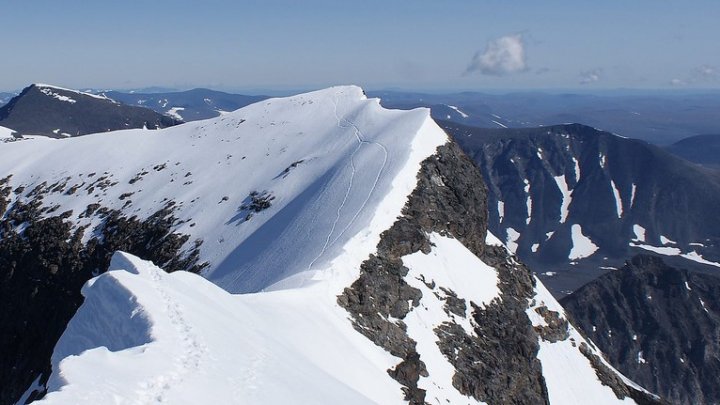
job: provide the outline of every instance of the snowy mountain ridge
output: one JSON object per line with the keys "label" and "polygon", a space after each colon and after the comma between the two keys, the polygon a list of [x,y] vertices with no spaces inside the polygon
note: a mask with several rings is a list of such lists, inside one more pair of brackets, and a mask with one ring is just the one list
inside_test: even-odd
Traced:
{"label": "snowy mountain ridge", "polygon": [[[38,241],[49,246],[39,262],[18,259],[20,267],[9,274],[30,295],[13,294],[18,309],[37,302],[36,293],[45,298],[36,310],[42,312],[64,305],[78,281],[106,270],[104,252],[128,248],[170,270],[202,268],[201,276],[180,272],[169,274],[129,254],[115,253],[107,271],[83,286],[84,301],[72,318],[59,339],[43,334],[44,344],[54,345],[51,378],[37,365],[26,369],[23,403],[47,387],[46,403],[199,403],[428,403],[566,403],[659,402],[609,368],[592,346],[572,329],[558,305],[526,268],[487,231],[487,195],[479,171],[424,110],[387,111],[356,87],[346,86],[257,103],[221,117],[158,130],[128,130],[61,140],[39,139],[0,144],[0,169],[12,176],[0,180],[0,207],[6,212],[2,222],[9,241],[58,234]],[[69,240],[79,262],[54,261],[53,248]],[[16,252],[0,240],[0,249]]]}

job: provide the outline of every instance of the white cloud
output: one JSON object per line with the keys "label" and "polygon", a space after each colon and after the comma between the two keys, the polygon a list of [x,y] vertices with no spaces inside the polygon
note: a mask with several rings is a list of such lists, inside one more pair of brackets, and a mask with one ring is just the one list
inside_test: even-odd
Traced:
{"label": "white cloud", "polygon": [[601,80],[602,74],[602,69],[592,69],[594,70],[585,71],[580,73],[581,81],[580,79],[580,84],[589,84],[597,82]]}
{"label": "white cloud", "polygon": [[511,73],[525,71],[527,68],[525,52],[525,46],[522,35],[518,34],[501,37],[488,41],[484,52],[476,52],[466,70],[465,74],[476,72],[480,72],[482,74],[499,76]]}

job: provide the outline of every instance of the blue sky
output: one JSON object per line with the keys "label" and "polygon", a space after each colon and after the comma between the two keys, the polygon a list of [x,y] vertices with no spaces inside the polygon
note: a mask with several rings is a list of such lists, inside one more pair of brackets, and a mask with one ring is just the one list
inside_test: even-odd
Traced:
{"label": "blue sky", "polygon": [[19,2],[0,0],[0,49],[3,56],[0,65],[0,90],[18,89],[37,81],[77,88],[135,88],[153,86],[184,88],[202,86],[228,90],[271,89],[303,89],[351,83],[371,89],[396,88],[420,90],[561,89],[597,90],[623,88],[654,89],[716,89],[720,87],[720,0],[669,1],[659,0],[558,1],[425,0],[345,1],[306,0],[226,1],[60,1],[36,0]]}

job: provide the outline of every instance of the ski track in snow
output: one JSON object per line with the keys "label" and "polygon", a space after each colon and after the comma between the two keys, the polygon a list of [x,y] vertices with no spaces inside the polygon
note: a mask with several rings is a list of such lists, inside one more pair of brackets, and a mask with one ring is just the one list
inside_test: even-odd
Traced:
{"label": "ski track in snow", "polygon": [[[350,161],[351,173],[349,183],[342,201],[337,210],[335,218],[322,248],[316,257],[309,264],[307,270],[311,270],[313,265],[320,259],[330,246],[334,244],[349,228],[354,222],[366,205],[376,188],[383,171],[387,163],[388,153],[386,147],[380,143],[372,141],[365,140],[359,127],[352,121],[344,117],[341,118],[338,114],[338,102],[336,97],[333,101],[333,110],[338,128],[352,128],[358,144],[350,157]],[[331,241],[332,236],[335,232],[338,223],[341,217],[341,213],[346,204],[353,186],[354,179],[356,172],[356,168],[354,164],[354,156],[361,150],[363,145],[375,145],[381,148],[384,155],[383,162],[365,199],[354,215],[338,235]]]}
{"label": "ski track in snow", "polygon": [[200,368],[202,362],[207,353],[207,348],[196,336],[191,326],[183,316],[183,310],[180,306],[161,285],[163,277],[158,269],[152,269],[151,278],[154,288],[163,301],[168,318],[177,332],[180,343],[181,354],[177,360],[176,371],[166,375],[162,374],[141,385],[141,403],[161,403],[165,401],[167,393],[172,389],[182,383],[186,376],[191,375]]}

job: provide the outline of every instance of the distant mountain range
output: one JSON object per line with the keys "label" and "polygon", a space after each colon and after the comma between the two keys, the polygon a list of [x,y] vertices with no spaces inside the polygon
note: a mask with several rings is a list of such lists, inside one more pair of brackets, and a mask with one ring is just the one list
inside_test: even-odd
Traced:
{"label": "distant mountain range", "polygon": [[368,93],[374,97],[380,97],[383,105],[389,108],[408,109],[418,107],[431,107],[433,118],[455,122],[461,124],[486,128],[520,128],[546,126],[567,123],[581,123],[611,132],[661,145],[668,145],[686,137],[707,133],[720,133],[720,122],[716,119],[720,106],[720,93],[694,94],[613,95],[522,93],[496,95],[470,92],[451,94],[429,94],[405,92],[380,91]]}
{"label": "distant mountain range", "polygon": [[253,103],[266,99],[266,96],[252,96],[228,93],[206,89],[199,88],[186,91],[176,92],[145,93],[109,91],[100,93],[114,100],[130,105],[145,107],[155,111],[183,121],[193,121],[216,117],[222,114],[233,111]]}
{"label": "distant mountain range", "polygon": [[609,273],[587,284],[571,295],[562,299],[561,303],[575,323],[606,355],[609,361],[625,374],[645,387],[664,396],[674,404],[720,404],[720,386],[717,379],[720,374],[720,278],[712,275],[693,273],[668,266],[660,258],[649,256],[636,256],[620,269]]}
{"label": "distant mountain range", "polygon": [[0,126],[12,129],[22,135],[41,135],[58,138],[69,137],[125,129],[141,128],[156,129],[175,125],[183,121],[154,112],[149,109],[122,104],[105,97],[44,84],[32,84],[0,108]]}
{"label": "distant mountain range", "polygon": [[667,256],[671,262],[707,271],[720,271],[720,216],[708,214],[720,211],[720,173],[690,163],[644,141],[628,139],[579,124],[517,129],[481,129],[445,121],[439,123],[479,165],[488,188],[489,229],[498,236],[524,261],[541,274],[554,292],[570,291],[608,270],[620,267],[625,260],[636,253],[648,251]]}

